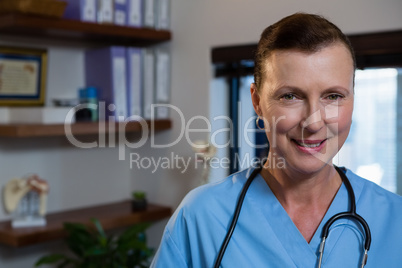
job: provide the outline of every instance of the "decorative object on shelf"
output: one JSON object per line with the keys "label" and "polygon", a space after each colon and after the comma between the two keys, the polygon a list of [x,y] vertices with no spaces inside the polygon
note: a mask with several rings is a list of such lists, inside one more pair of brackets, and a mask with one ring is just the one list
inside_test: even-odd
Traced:
{"label": "decorative object on shelf", "polygon": [[62,254],[53,254],[47,255],[41,258],[36,262],[35,267],[52,264],[58,264],[58,267],[85,267],[108,268],[112,267],[131,268],[142,268],[149,267],[150,263],[150,259],[154,251],[147,246],[145,231],[150,225],[146,223],[133,225],[119,235],[107,235],[98,219],[92,219],[95,228],[89,228],[83,224],[73,223],[65,223],[64,228],[68,234],[66,241],[68,247],[74,254],[76,258],[70,257],[71,254],[66,255]]}
{"label": "decorative object on shelf", "polygon": [[202,184],[204,184],[208,183],[209,174],[210,168],[210,161],[212,157],[216,154],[216,147],[212,145],[209,141],[205,140],[199,140],[195,141],[192,147],[193,150],[196,154],[197,160],[200,161],[204,162],[204,166],[202,174]]}
{"label": "decorative object on shelf", "polygon": [[66,2],[55,0],[0,0],[0,13],[10,13],[12,12],[30,14],[44,16],[61,18],[63,14],[67,4]]}
{"label": "decorative object on shelf", "polygon": [[0,47],[0,105],[43,105],[44,101],[47,66],[47,51],[43,49],[15,48],[6,47]]}
{"label": "decorative object on shelf", "polygon": [[73,98],[65,99],[61,98],[57,98],[52,100],[53,101],[53,105],[57,107],[73,107],[79,105],[79,99],[77,98]]}
{"label": "decorative object on shelf", "polygon": [[146,193],[142,191],[134,191],[132,194],[132,210],[135,211],[139,211],[146,210],[147,206],[147,204]]}
{"label": "decorative object on shelf", "polygon": [[49,190],[49,187],[47,182],[36,175],[32,175],[19,179],[16,178],[12,179],[5,185],[3,195],[3,200],[6,211],[13,214],[12,227],[15,228],[21,227],[42,226],[46,225],[46,218],[45,220],[46,208],[47,194]]}
{"label": "decorative object on shelf", "polygon": [[79,100],[80,104],[79,105],[75,107],[75,121],[78,122],[86,122],[84,121],[94,122],[98,121],[99,118],[98,113],[99,115],[98,102],[98,91],[96,87],[90,86],[88,87],[82,88],[78,90]]}

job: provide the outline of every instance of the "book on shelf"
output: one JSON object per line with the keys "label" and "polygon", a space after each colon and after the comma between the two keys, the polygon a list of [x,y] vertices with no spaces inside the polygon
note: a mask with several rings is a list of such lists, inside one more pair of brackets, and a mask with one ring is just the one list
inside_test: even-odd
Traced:
{"label": "book on shelf", "polygon": [[128,0],[115,0],[114,3],[114,7],[113,12],[114,10],[114,16],[113,18],[114,24],[118,25],[125,26],[128,24]]}
{"label": "book on shelf", "polygon": [[109,120],[112,116],[114,120],[119,121],[125,120],[128,114],[126,100],[127,89],[126,58],[126,48],[121,46],[113,46],[87,51],[85,53],[85,82],[87,87],[96,87],[99,91],[99,100],[105,102],[105,110],[103,114],[100,108],[99,118]]}
{"label": "book on shelf", "polygon": [[157,0],[144,0],[143,5],[143,26],[149,28],[154,28],[155,26],[155,20],[156,16],[155,11],[155,1]]}
{"label": "book on shelf", "polygon": [[153,49],[143,49],[143,68],[144,72],[143,81],[143,92],[144,90],[143,99],[143,117],[146,119],[151,119],[154,114],[151,106],[155,103],[155,54]]}
{"label": "book on shelf", "polygon": [[143,117],[143,56],[143,51],[141,48],[129,47],[127,49],[127,96],[128,116],[137,115]]}
{"label": "book on shelf", "polygon": [[63,18],[83,21],[86,22],[105,23],[138,28],[143,27],[161,30],[169,30],[171,21],[170,10],[171,12],[171,0],[64,0],[67,2],[67,6],[63,16]]}
{"label": "book on shelf", "polygon": [[65,11],[63,15],[63,18],[83,21],[86,22],[96,22],[97,20],[97,9],[96,0],[63,0],[67,2],[67,5]]}
{"label": "book on shelf", "polygon": [[155,28],[159,30],[169,30],[170,28],[170,0],[156,0],[156,15]]}
{"label": "book on shelf", "polygon": [[142,27],[143,25],[143,11],[142,13],[143,7],[143,1],[141,0],[127,0],[127,9],[128,15],[127,22],[127,26],[132,27]]}
{"label": "book on shelf", "polygon": [[97,0],[97,22],[99,23],[103,23],[110,24],[114,23],[114,0]]}
{"label": "book on shelf", "polygon": [[155,103],[157,104],[155,113],[157,119],[164,119],[169,118],[169,108],[165,105],[158,105],[161,104],[170,104],[170,78],[171,74],[170,69],[170,53],[165,49],[155,49],[155,82],[156,80],[155,87]]}
{"label": "book on shelf", "polygon": [[[103,118],[122,121],[134,116],[138,116],[144,119],[165,119],[169,118],[169,108],[166,104],[170,104],[170,94],[171,88],[170,71],[171,57],[167,48],[154,48],[120,47],[114,46],[94,50],[90,50],[85,53],[85,78],[87,87],[91,86],[97,88],[99,92],[99,100],[104,101],[107,113],[99,115],[99,119]],[[110,110],[111,104],[115,109]]]}

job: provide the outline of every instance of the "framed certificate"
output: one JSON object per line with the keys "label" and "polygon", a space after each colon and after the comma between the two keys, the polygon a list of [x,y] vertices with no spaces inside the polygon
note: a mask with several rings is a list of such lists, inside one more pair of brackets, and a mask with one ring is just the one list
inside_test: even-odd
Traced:
{"label": "framed certificate", "polygon": [[0,47],[0,105],[4,106],[21,105],[39,106],[44,104],[45,87],[47,67],[47,51],[42,49],[32,49],[18,48]]}

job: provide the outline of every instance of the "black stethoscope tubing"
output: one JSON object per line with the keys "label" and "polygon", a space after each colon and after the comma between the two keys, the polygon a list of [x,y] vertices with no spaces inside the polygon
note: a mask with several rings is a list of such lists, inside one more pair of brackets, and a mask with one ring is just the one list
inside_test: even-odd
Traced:
{"label": "black stethoscope tubing", "polygon": [[[319,251],[320,252],[319,263],[319,267],[321,267],[321,263],[326,240],[329,234],[329,230],[332,224],[336,221],[343,218],[348,218],[359,222],[362,226],[365,232],[365,237],[364,254],[361,267],[364,267],[367,261],[367,253],[370,248],[371,240],[371,233],[368,225],[366,221],[360,215],[356,213],[356,208],[355,195],[352,187],[349,180],[343,171],[338,167],[334,166],[341,178],[347,190],[350,201],[350,207],[349,211],[339,213],[331,217],[325,224],[322,230],[322,240]],[[222,244],[214,264],[214,268],[219,268],[220,265],[225,252],[233,233],[237,223],[240,213],[244,199],[248,189],[252,182],[257,176],[262,169],[263,163],[256,168],[254,170],[247,180],[243,187],[237,202],[231,223]]]}
{"label": "black stethoscope tubing", "polygon": [[244,199],[244,198],[251,183],[257,175],[261,170],[262,169],[262,165],[255,169],[249,177],[242,189],[241,193],[237,202],[233,218],[227,233],[221,247],[214,265],[215,268],[219,268],[222,259],[232,235],[236,226],[237,222],[242,206]]}

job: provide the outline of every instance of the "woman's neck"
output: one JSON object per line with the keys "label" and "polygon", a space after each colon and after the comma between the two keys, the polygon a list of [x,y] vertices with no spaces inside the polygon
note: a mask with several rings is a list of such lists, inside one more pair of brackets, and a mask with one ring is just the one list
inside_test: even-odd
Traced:
{"label": "woman's neck", "polygon": [[323,198],[328,199],[328,195],[332,196],[336,194],[337,191],[342,183],[340,176],[332,165],[327,165],[319,171],[312,174],[305,174],[290,169],[280,168],[264,167],[262,173],[264,179],[280,202],[288,203],[294,201],[299,204],[306,203],[314,203],[321,200]]}
{"label": "woman's neck", "polygon": [[311,240],[314,234],[330,205],[342,183],[340,176],[332,165],[327,165],[317,172],[313,174],[305,174],[289,169],[276,169],[268,166],[264,167],[261,173],[264,179],[276,197],[304,237],[308,243]]}

